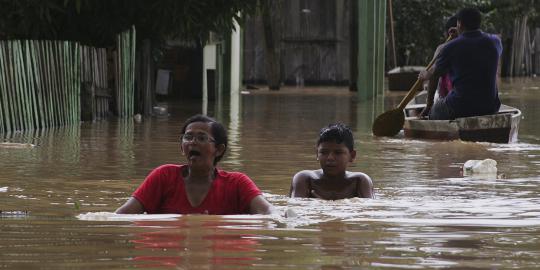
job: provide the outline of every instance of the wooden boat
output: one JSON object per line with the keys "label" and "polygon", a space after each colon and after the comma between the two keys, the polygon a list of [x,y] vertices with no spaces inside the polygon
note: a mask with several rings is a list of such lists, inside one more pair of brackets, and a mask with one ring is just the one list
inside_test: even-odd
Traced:
{"label": "wooden boat", "polygon": [[386,76],[388,80],[388,90],[393,91],[409,91],[418,78],[418,74],[426,68],[422,66],[403,66],[401,67],[397,67],[387,72]]}
{"label": "wooden boat", "polygon": [[522,116],[520,110],[506,105],[502,105],[498,113],[489,115],[459,118],[452,120],[430,120],[420,119],[417,117],[426,104],[409,104],[405,109],[405,113],[406,117],[403,130],[405,137],[426,139],[453,140],[459,139],[465,141],[483,142],[504,143],[511,143],[517,141],[519,123]]}

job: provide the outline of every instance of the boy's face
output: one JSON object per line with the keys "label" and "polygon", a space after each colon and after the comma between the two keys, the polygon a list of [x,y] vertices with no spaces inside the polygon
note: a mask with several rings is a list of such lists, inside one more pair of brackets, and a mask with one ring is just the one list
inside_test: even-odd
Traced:
{"label": "boy's face", "polygon": [[336,176],[344,173],[346,170],[350,162],[354,161],[356,155],[356,151],[350,151],[343,143],[339,144],[334,141],[330,141],[326,142],[322,142],[318,145],[317,150],[317,160],[319,161],[320,165],[323,170],[324,174]]}

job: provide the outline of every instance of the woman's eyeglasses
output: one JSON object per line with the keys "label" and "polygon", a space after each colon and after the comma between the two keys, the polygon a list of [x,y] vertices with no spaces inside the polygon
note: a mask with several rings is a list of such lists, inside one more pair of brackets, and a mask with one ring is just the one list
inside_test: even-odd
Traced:
{"label": "woman's eyeglasses", "polygon": [[200,144],[204,144],[212,142],[213,144],[215,141],[216,140],[203,133],[194,135],[195,134],[188,133],[181,135],[181,140],[183,143],[192,142],[194,141]]}

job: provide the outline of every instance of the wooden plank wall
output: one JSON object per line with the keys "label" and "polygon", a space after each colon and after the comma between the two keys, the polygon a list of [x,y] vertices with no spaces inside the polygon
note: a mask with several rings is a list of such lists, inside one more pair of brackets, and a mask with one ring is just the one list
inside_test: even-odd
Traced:
{"label": "wooden plank wall", "polygon": [[536,28],[534,32],[534,74],[539,75],[540,75],[540,28]]}
{"label": "wooden plank wall", "polygon": [[510,48],[503,48],[503,50],[510,50],[508,58],[502,63],[504,65],[503,70],[506,72],[502,75],[511,77],[518,76],[531,76],[540,74],[540,28],[532,28],[528,26],[528,16],[523,16],[525,17],[514,19],[514,29],[512,39],[510,44]]}
{"label": "wooden plank wall", "polygon": [[[89,104],[89,114],[91,114],[91,119],[82,119],[85,120],[100,120],[104,119],[110,115],[110,104],[112,96],[108,80],[108,64],[107,49],[103,48],[98,48],[86,46],[81,46],[81,66],[82,72],[81,79],[84,87],[83,91],[88,91],[91,93],[85,93],[84,97],[90,99],[87,101]],[[83,109],[83,114],[85,113]]]}
{"label": "wooden plank wall", "polygon": [[[351,10],[352,0],[337,0],[333,1],[321,0],[290,0],[282,2],[281,15],[282,20],[279,28],[280,38],[282,81],[288,84],[301,86],[305,84],[340,84],[347,85],[349,78],[350,36]],[[246,26],[244,40],[244,60],[243,79],[249,83],[260,83],[265,82],[265,75],[263,33],[260,18],[250,18]]]}

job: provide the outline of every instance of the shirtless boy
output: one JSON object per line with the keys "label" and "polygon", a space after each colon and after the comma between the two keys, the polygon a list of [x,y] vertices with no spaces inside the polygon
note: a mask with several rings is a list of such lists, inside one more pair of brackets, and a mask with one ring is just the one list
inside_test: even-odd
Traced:
{"label": "shirtless boy", "polygon": [[321,169],[315,170],[304,170],[297,173],[292,180],[290,192],[290,197],[318,198],[328,200],[336,200],[355,197],[368,198],[374,198],[373,184],[371,178],[366,174],[359,172],[351,172],[347,171],[348,165],[355,160],[356,154],[352,132],[345,124],[338,123],[333,124],[321,129],[317,143],[317,159],[320,163]]}

